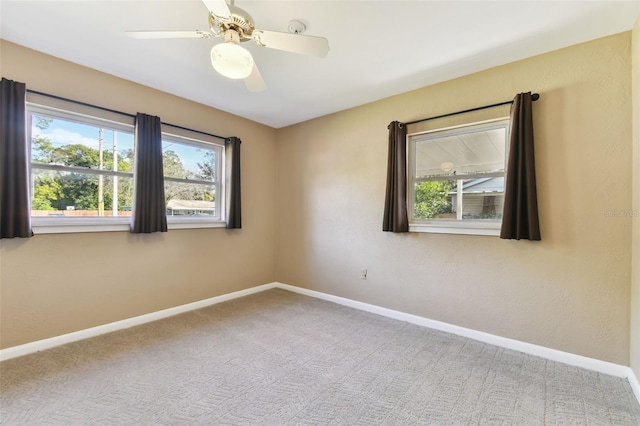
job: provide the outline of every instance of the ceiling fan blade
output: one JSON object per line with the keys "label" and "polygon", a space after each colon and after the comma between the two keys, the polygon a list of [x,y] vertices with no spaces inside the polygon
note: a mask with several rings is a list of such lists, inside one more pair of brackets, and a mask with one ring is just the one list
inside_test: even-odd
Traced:
{"label": "ceiling fan blade", "polygon": [[305,54],[318,57],[326,57],[329,51],[329,47],[328,40],[323,37],[310,36],[304,35],[262,30],[254,30],[252,36],[257,43],[265,47],[297,53]]}
{"label": "ceiling fan blade", "polygon": [[139,39],[156,39],[179,38],[210,38],[214,35],[207,31],[195,30],[197,31],[126,31],[125,34],[132,38]]}
{"label": "ceiling fan blade", "polygon": [[246,78],[244,80],[245,85],[248,91],[253,92],[260,92],[266,90],[266,84],[263,79],[262,76],[255,63],[254,63],[252,71],[250,75]]}
{"label": "ceiling fan blade", "polygon": [[209,11],[218,17],[225,18],[231,18],[231,12],[225,0],[203,0],[203,2]]}

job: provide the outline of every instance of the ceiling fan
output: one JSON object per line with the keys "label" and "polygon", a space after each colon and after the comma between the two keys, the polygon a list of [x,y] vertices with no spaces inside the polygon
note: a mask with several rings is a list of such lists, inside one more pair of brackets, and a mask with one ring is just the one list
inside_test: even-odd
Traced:
{"label": "ceiling fan", "polygon": [[253,39],[260,46],[319,57],[325,57],[329,51],[328,39],[321,37],[310,36],[299,34],[305,30],[304,23],[297,21],[292,21],[289,26],[289,33],[256,29],[253,19],[248,13],[234,4],[234,0],[228,5],[225,0],[202,0],[209,11],[209,30],[181,31],[126,31],[127,35],[133,38],[142,39],[181,38],[206,38],[223,37],[225,41],[215,45],[211,51],[211,60],[214,69],[225,77],[232,79],[243,79],[248,90],[254,92],[265,90],[266,85],[249,51],[239,44]]}

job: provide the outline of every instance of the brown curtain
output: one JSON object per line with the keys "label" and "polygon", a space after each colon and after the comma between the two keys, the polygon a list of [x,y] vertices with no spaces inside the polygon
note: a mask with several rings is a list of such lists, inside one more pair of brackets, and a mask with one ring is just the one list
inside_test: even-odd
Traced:
{"label": "brown curtain", "polygon": [[135,206],[131,233],[142,233],[167,232],[167,224],[165,200],[162,150],[161,121],[159,117],[138,113],[136,117],[135,130],[136,145],[135,192]]}
{"label": "brown curtain", "polygon": [[407,205],[406,144],[406,138],[407,132],[406,127],[402,122],[392,121],[388,127],[389,131],[388,166],[384,216],[383,221],[383,231],[400,233],[401,232],[408,232],[409,228],[408,224]]}
{"label": "brown curtain", "polygon": [[226,180],[226,229],[242,229],[241,206],[241,163],[240,150],[241,140],[236,137],[228,137],[225,142]]}
{"label": "brown curtain", "polygon": [[505,239],[516,239],[541,240],[538,215],[536,185],[533,130],[532,107],[532,99],[531,92],[518,94],[514,99],[511,112],[510,148],[506,175],[504,208],[500,238]]}
{"label": "brown curtain", "polygon": [[25,238],[33,236],[30,219],[30,201],[29,150],[26,129],[26,84],[1,78],[0,87],[0,238]]}

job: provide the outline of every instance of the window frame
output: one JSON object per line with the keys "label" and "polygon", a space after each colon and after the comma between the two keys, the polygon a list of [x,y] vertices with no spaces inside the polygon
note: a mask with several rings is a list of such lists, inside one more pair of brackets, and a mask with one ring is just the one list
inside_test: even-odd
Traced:
{"label": "window frame", "polygon": [[[33,194],[34,183],[33,176],[34,169],[73,172],[85,174],[123,177],[135,179],[135,172],[116,172],[108,170],[101,171],[70,166],[34,163],[32,157],[33,140],[32,129],[32,119],[34,115],[104,128],[111,130],[134,134],[134,126],[132,120],[128,123],[124,120],[115,120],[111,117],[107,118],[98,114],[92,115],[49,105],[43,103],[27,102],[27,138],[29,146],[29,171],[30,185],[29,196],[30,204]],[[116,231],[126,231],[130,230],[131,217],[126,216],[116,217],[67,217],[63,218],[31,216],[32,227],[34,234],[59,233]]]}
{"label": "window frame", "polygon": [[[34,168],[32,157],[32,115],[49,117],[87,125],[91,125],[134,134],[134,144],[136,144],[134,118],[129,116],[64,100],[46,97],[36,94],[28,94],[26,113],[27,117],[27,135],[30,185],[29,192],[29,200],[30,206],[33,194],[33,170],[44,170],[71,171],[94,175],[113,176],[122,176],[134,179],[134,198],[135,196],[135,159],[133,172],[116,172],[109,170],[79,169],[72,166],[48,165],[40,163]],[[217,216],[213,217],[184,217],[171,219],[167,216],[168,229],[183,229],[222,228],[226,227],[225,215],[224,152],[224,144],[215,141],[196,132],[181,128],[168,131],[163,124],[162,138],[176,138],[190,140],[194,144],[208,147],[213,145],[218,152],[216,156],[217,176],[215,183]],[[33,234],[81,233],[90,232],[129,232],[131,228],[132,216],[110,217],[48,217],[30,216]]]}
{"label": "window frame", "polygon": [[[495,236],[499,236],[503,218],[496,220],[422,219],[415,218],[415,184],[424,181],[444,181],[448,175],[443,175],[443,178],[416,178],[416,142],[482,131],[504,128],[505,132],[504,172],[483,173],[481,177],[504,177],[506,183],[506,178],[509,150],[510,117],[501,117],[499,118],[411,133],[406,135],[407,153],[407,203],[409,226],[409,232]],[[425,135],[432,135],[434,136],[425,138]],[[473,173],[468,176],[473,178]]]}
{"label": "window frame", "polygon": [[[225,185],[223,183],[225,174],[224,148],[224,144],[211,141],[205,141],[201,139],[197,139],[173,132],[166,132],[162,131],[162,142],[169,141],[175,143],[195,147],[200,147],[208,149],[213,148],[216,152],[216,162],[215,166],[216,174],[216,179],[212,182],[215,189],[215,207],[216,215],[208,217],[206,216],[190,216],[186,215],[176,216],[167,215],[168,229],[208,228],[215,227],[223,227],[227,225],[224,216]],[[183,179],[164,176],[164,180],[169,182],[200,184],[204,185],[206,181],[202,181],[191,179]]]}

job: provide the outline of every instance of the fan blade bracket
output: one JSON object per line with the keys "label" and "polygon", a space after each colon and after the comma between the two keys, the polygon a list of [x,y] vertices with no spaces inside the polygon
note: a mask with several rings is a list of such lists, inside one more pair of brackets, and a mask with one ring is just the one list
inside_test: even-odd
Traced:
{"label": "fan blade bracket", "polygon": [[222,17],[215,14],[214,13],[210,13],[210,15],[211,19],[215,22],[217,22],[225,26],[229,25],[233,22],[233,18],[231,17]]}
{"label": "fan blade bracket", "polygon": [[211,32],[207,31],[205,31],[197,30],[196,32],[199,37],[202,38],[206,39],[209,38],[213,38],[214,36]]}
{"label": "fan blade bracket", "polygon": [[267,45],[261,41],[261,31],[259,30],[254,30],[252,37],[256,44],[262,47],[267,47]]}

